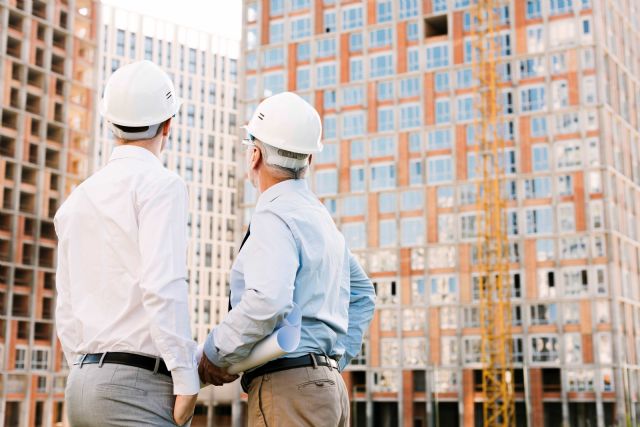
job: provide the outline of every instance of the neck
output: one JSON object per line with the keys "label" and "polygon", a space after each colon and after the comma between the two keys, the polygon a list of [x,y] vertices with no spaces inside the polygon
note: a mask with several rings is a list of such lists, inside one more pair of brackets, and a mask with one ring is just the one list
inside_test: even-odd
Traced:
{"label": "neck", "polygon": [[161,153],[162,149],[162,142],[160,138],[155,138],[153,139],[144,140],[136,141],[132,141],[118,140],[116,145],[123,146],[134,146],[138,147],[143,148],[149,151],[157,157],[160,158]]}
{"label": "neck", "polygon": [[259,178],[258,189],[260,193],[263,193],[271,187],[288,179],[276,178],[269,174],[261,171]]}

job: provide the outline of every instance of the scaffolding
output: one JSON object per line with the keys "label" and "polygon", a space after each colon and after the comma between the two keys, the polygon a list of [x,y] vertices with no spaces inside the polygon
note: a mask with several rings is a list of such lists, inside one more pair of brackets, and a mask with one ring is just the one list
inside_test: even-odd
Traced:
{"label": "scaffolding", "polygon": [[473,51],[474,76],[479,87],[477,104],[479,117],[476,133],[477,139],[476,153],[477,169],[479,173],[478,194],[481,209],[477,217],[478,237],[476,244],[479,275],[482,372],[483,408],[484,426],[515,426],[515,407],[513,382],[510,289],[508,278],[509,258],[505,216],[504,177],[505,154],[504,145],[504,126],[500,119],[498,69],[500,65],[500,45],[497,31],[502,4],[501,0],[477,0],[472,7]]}

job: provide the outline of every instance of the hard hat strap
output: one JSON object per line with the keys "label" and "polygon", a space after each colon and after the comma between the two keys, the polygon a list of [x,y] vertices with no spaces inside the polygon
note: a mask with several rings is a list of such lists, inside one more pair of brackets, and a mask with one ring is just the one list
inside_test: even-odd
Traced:
{"label": "hard hat strap", "polygon": [[141,130],[129,128],[122,126],[120,126],[110,122],[108,122],[109,127],[113,133],[117,138],[133,141],[134,140],[141,140],[148,139],[152,138],[156,136],[159,128],[164,122],[157,124],[148,126],[140,127]]}

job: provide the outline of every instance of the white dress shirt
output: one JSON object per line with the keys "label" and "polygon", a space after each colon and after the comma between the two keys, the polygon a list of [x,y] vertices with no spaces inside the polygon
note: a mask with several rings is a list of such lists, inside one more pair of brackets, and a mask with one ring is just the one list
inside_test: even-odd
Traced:
{"label": "white dress shirt", "polygon": [[197,348],[190,329],[186,275],[188,197],[185,183],[179,176],[163,167],[159,159],[146,149],[134,146],[119,146],[114,149],[107,165],[78,186],[59,209],[54,220],[59,240],[58,249],[56,325],[59,338],[70,366],[80,354],[108,352],[132,352],[162,357],[172,374],[175,394],[191,395],[200,391],[195,355]]}

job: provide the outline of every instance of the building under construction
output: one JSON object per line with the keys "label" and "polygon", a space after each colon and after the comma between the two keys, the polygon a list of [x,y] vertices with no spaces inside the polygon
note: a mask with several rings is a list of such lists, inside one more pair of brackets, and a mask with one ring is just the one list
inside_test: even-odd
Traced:
{"label": "building under construction", "polygon": [[[323,118],[325,150],[314,159],[315,168],[309,179],[375,283],[378,308],[362,352],[345,374],[352,401],[352,419],[355,426],[471,426],[483,424],[483,341],[486,337],[481,308],[486,295],[481,247],[485,194],[477,192],[483,179],[480,143],[486,84],[480,87],[478,31],[484,31],[473,0],[245,0],[243,10],[242,95],[245,120],[263,97],[286,90],[296,91],[317,108]],[[495,46],[496,127],[490,131],[502,142],[497,156],[502,173],[500,200],[507,260],[504,274],[510,311],[508,318],[509,384],[515,403],[514,425],[545,426],[584,426],[639,425],[638,395],[640,383],[639,199],[640,87],[640,4],[633,0],[503,0],[493,2],[496,19],[489,35]],[[248,212],[256,195],[246,186],[243,204]]]}

